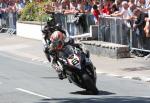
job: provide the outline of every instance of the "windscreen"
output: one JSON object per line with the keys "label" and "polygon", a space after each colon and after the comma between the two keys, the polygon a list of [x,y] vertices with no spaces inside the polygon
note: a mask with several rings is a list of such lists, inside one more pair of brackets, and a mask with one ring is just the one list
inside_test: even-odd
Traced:
{"label": "windscreen", "polygon": [[72,46],[68,45],[64,48],[64,53],[63,53],[65,58],[67,58],[74,54],[74,50]]}

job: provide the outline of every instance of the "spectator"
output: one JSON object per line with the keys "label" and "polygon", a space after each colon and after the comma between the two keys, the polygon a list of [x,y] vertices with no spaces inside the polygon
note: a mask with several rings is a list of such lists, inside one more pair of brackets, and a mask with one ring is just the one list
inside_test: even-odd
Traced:
{"label": "spectator", "polygon": [[110,14],[114,13],[118,11],[119,11],[119,10],[116,5],[117,4],[113,3],[110,8]]}
{"label": "spectator", "polygon": [[98,9],[98,6],[95,4],[94,3],[92,10],[93,11],[91,11],[94,16],[95,25],[96,23],[97,25],[99,21],[99,17],[100,13]]}
{"label": "spectator", "polygon": [[135,0],[129,0],[128,4],[131,11],[132,13],[133,11],[137,6],[135,3]]}
{"label": "spectator", "polygon": [[144,32],[145,22],[145,14],[139,9],[135,9],[133,12],[134,16],[136,16],[136,20],[133,26],[134,31],[136,32],[138,44],[138,48],[143,49],[144,47],[144,40],[145,36]]}
{"label": "spectator", "polygon": [[112,4],[110,0],[108,0],[104,2],[104,5],[101,11],[102,11],[103,14],[109,15],[111,11],[110,8]]}
{"label": "spectator", "polygon": [[113,16],[118,16],[123,18],[124,19],[130,19],[132,15],[131,13],[130,15],[129,7],[128,3],[125,1],[123,1],[122,4],[122,11],[120,12],[114,13],[110,15]]}
{"label": "spectator", "polygon": [[20,15],[22,11],[25,6],[25,2],[22,0],[16,0],[15,4],[16,8],[17,14]]}
{"label": "spectator", "polygon": [[148,16],[148,12],[150,12],[150,0],[139,0],[138,5],[145,14],[146,12],[147,17]]}
{"label": "spectator", "polygon": [[134,4],[138,6],[138,4],[139,0],[135,0]]}
{"label": "spectator", "polygon": [[62,8],[61,5],[62,7],[61,2],[60,0],[51,0],[51,1],[50,5],[53,11],[58,12],[62,12]]}
{"label": "spectator", "polygon": [[121,6],[122,0],[115,0],[115,4],[118,10],[119,13],[122,9],[122,4]]}
{"label": "spectator", "polygon": [[48,14],[54,11],[54,9],[51,4],[51,3],[44,5],[44,11]]}
{"label": "spectator", "polygon": [[133,3],[131,4],[129,4],[129,8],[131,13],[132,16],[134,14],[132,13],[135,8],[136,10],[137,6]]}
{"label": "spectator", "polygon": [[150,37],[150,9],[149,10],[150,7],[150,0],[148,4],[149,6],[148,5],[149,8],[147,8],[148,12],[148,18],[146,18],[146,25],[144,29],[146,34],[146,37]]}
{"label": "spectator", "polygon": [[92,5],[87,1],[85,2],[83,3],[85,3],[84,8],[85,13],[89,13],[91,11],[92,7]]}
{"label": "spectator", "polygon": [[77,11],[77,2],[75,0],[71,0],[70,3],[70,9],[72,13],[78,12]]}
{"label": "spectator", "polygon": [[146,24],[144,28],[145,33],[147,38],[149,38],[150,36],[150,17],[149,17],[144,20],[146,20]]}
{"label": "spectator", "polygon": [[62,10],[69,9],[70,9],[70,2],[67,0],[62,0],[61,4],[62,8],[61,7]]}
{"label": "spectator", "polygon": [[70,13],[70,2],[67,0],[62,0],[61,3],[61,11],[65,14],[66,14]]}
{"label": "spectator", "polygon": [[84,13],[84,2],[82,0],[78,0],[77,3],[77,9],[80,13]]}
{"label": "spectator", "polygon": [[[8,21],[9,25],[8,23],[9,27],[10,28],[16,29],[14,28],[16,28],[14,24],[14,20],[13,16],[15,16],[13,14],[15,13],[15,9],[13,7],[9,6],[7,9],[7,11],[9,22]],[[15,22],[16,22],[16,21],[15,20]]]}
{"label": "spectator", "polygon": [[122,4],[122,11],[120,12],[116,12],[110,15],[113,16],[117,17],[116,16],[118,17],[122,17],[124,19],[123,22],[123,29],[126,35],[125,36],[127,40],[126,40],[129,45],[130,39],[130,32],[131,24],[130,20],[132,16],[131,12],[130,11],[129,6],[127,1],[123,1]]}
{"label": "spectator", "polygon": [[134,4],[135,6],[135,0],[129,0],[128,4],[129,6],[129,7]]}
{"label": "spectator", "polygon": [[54,7],[55,5],[55,11],[60,12],[61,12],[61,1],[60,0],[56,0]]}
{"label": "spectator", "polygon": [[6,12],[7,12],[8,3],[7,5],[8,1],[4,0],[2,0],[1,5],[1,23],[2,27],[6,27],[7,25],[5,24],[8,24],[6,20],[6,19],[8,16]]}

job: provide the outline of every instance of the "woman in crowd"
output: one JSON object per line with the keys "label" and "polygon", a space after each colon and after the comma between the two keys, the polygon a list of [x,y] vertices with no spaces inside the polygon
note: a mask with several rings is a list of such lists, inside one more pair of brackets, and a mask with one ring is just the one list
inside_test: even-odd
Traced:
{"label": "woman in crowd", "polygon": [[91,12],[94,16],[95,25],[96,24],[100,23],[99,22],[99,20],[100,10],[99,12],[98,7],[95,3],[92,8]]}

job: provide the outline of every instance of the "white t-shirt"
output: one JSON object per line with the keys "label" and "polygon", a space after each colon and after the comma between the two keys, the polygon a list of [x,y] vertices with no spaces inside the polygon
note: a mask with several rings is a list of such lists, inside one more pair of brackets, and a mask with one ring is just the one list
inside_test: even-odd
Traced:
{"label": "white t-shirt", "polygon": [[123,12],[123,16],[121,16],[125,19],[129,18],[129,16],[130,18],[132,14],[131,13],[129,10],[130,9],[125,9],[123,8],[121,12],[122,14]]}
{"label": "white t-shirt", "polygon": [[148,18],[150,18],[150,10],[148,10]]}

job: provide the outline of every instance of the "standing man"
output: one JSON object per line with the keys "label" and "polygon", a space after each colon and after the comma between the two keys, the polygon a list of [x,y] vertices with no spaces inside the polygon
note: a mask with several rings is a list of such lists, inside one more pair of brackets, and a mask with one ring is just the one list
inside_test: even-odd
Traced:
{"label": "standing man", "polygon": [[[137,38],[137,42],[138,46],[139,49],[143,49],[144,47],[145,33],[144,32],[145,22],[146,24],[145,19],[145,13],[144,13],[139,9],[138,8],[134,10],[133,13],[133,14],[136,18],[136,20],[133,26],[134,31],[135,30]],[[137,52],[138,54],[138,56],[142,56],[143,55],[142,52]]]}

